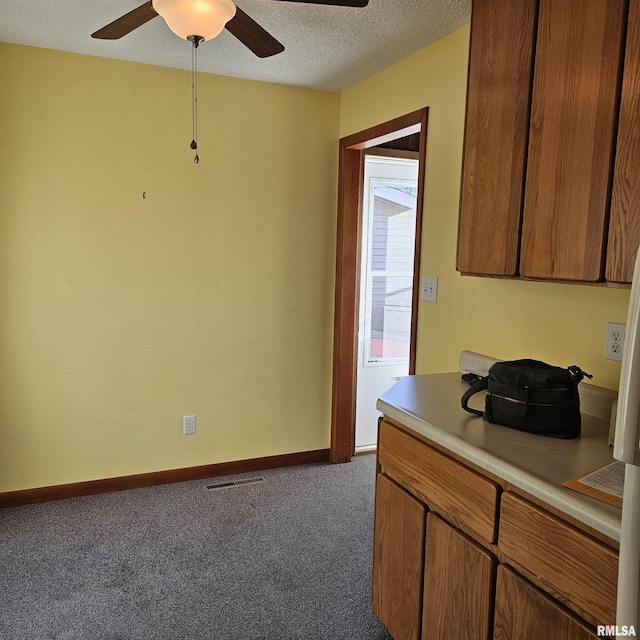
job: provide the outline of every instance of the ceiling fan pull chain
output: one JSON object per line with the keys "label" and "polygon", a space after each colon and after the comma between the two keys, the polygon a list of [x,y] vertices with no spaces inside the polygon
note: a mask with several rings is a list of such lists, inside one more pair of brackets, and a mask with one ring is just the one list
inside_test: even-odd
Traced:
{"label": "ceiling fan pull chain", "polygon": [[198,119],[197,104],[198,100],[197,83],[197,49],[200,43],[203,39],[199,36],[189,36],[189,39],[192,43],[192,126],[192,140],[190,146],[190,148],[196,151],[194,159],[195,164],[199,164],[199,156],[197,152],[197,135]]}

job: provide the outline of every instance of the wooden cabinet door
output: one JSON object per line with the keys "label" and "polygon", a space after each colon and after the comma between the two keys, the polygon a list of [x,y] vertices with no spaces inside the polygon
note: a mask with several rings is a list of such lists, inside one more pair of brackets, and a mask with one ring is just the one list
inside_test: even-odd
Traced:
{"label": "wooden cabinet door", "polygon": [[522,234],[520,273],[524,277],[595,282],[604,278],[604,247],[612,173],[627,0],[540,0]]}
{"label": "wooden cabinet door", "polygon": [[497,541],[497,517],[500,489],[496,483],[440,452],[384,419],[380,424],[378,443],[378,461],[384,470],[426,504],[436,505],[442,514],[480,540],[491,543]]}
{"label": "wooden cabinet door", "polygon": [[630,0],[618,133],[616,152],[607,253],[606,280],[618,283],[631,283],[637,250],[640,243],[640,128],[638,124],[640,120],[640,0]]}
{"label": "wooden cabinet door", "polygon": [[537,589],[504,565],[499,565],[498,570],[494,630],[494,640],[547,640],[551,639],[574,640],[592,640],[597,636],[584,624],[568,612],[559,604]]}
{"label": "wooden cabinet door", "polygon": [[515,275],[518,269],[519,241],[531,94],[535,31],[538,0],[473,0],[472,14],[465,131],[459,224],[457,268],[462,274]]}
{"label": "wooden cabinet door", "polygon": [[538,579],[544,587],[551,590],[583,618],[595,624],[606,624],[615,619],[618,569],[618,553],[611,548],[595,540],[565,521],[508,490],[502,494],[500,519],[499,548],[513,566],[522,569]]}
{"label": "wooden cabinet door", "polygon": [[373,609],[378,618],[383,622],[396,640],[419,640],[420,635],[423,580],[425,526],[426,508],[398,485],[383,474],[378,474],[376,482],[373,571]]}
{"label": "wooden cabinet door", "polygon": [[422,640],[435,640],[455,638],[462,640],[491,640],[495,581],[497,560],[492,554],[478,545],[465,535],[432,513],[428,513],[427,517],[422,632]]}

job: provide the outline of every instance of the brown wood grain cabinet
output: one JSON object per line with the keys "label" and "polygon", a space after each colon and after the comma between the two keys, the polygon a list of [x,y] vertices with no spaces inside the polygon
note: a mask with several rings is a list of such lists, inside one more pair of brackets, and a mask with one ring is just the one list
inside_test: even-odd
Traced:
{"label": "brown wood grain cabinet", "polygon": [[465,273],[515,276],[518,271],[520,223],[525,172],[530,109],[537,3],[529,0],[474,0],[472,7],[471,39],[468,77],[467,100],[459,225],[458,269]]}
{"label": "brown wood grain cabinet", "polygon": [[[627,27],[631,34],[638,28],[637,1],[617,0],[520,0],[507,5],[493,0],[473,0],[458,246],[458,271],[469,274],[594,283],[607,278],[613,282],[630,282],[628,265],[640,239],[635,198],[639,196],[637,158],[640,153],[640,136],[633,124],[638,115],[637,92],[638,77],[637,42],[625,41]],[[496,5],[513,14],[508,23],[496,17]],[[623,74],[625,87],[620,96]]]}
{"label": "brown wood grain cabinet", "polygon": [[592,630],[556,602],[505,566],[500,566],[498,570],[494,640],[547,640],[552,639],[573,640],[590,640],[597,637]]}
{"label": "brown wood grain cabinet", "polygon": [[375,613],[389,629],[395,640],[462,638],[473,640],[530,640],[556,638],[579,640],[596,637],[596,624],[614,625],[618,558],[614,541],[594,538],[591,531],[541,503],[533,501],[496,476],[485,473],[403,425],[386,418],[380,422],[374,534],[373,604]]}
{"label": "brown wood grain cabinet", "polygon": [[462,640],[489,640],[492,636],[495,579],[497,563],[497,557],[431,512],[427,516],[423,607],[422,640],[436,640],[440,638],[454,638]]}
{"label": "brown wood grain cabinet", "polygon": [[640,128],[638,124],[640,120],[640,0],[630,0],[619,121],[609,228],[606,270],[606,280],[617,283],[631,283],[635,260],[640,240]]}
{"label": "brown wood grain cabinet", "polygon": [[426,507],[386,476],[381,474],[376,478],[376,506],[374,532],[374,554],[377,560],[373,572],[373,610],[380,620],[385,624],[396,640],[420,640],[423,575],[422,571],[424,548]]}
{"label": "brown wood grain cabinet", "polygon": [[626,0],[540,0],[522,234],[520,273],[525,277],[596,282],[602,279],[604,260],[604,242],[617,118],[619,81],[623,38],[626,16]]}
{"label": "brown wood grain cabinet", "polygon": [[515,566],[537,578],[575,611],[587,617],[602,621],[615,619],[618,555],[613,549],[587,536],[571,525],[511,492],[504,492],[501,502],[499,547],[504,555]]}
{"label": "brown wood grain cabinet", "polygon": [[[382,422],[379,432],[378,461],[384,466],[385,472],[425,503],[433,508],[436,504],[439,511],[447,514],[448,519],[457,522],[459,527],[476,539],[485,540],[490,543],[496,541],[496,522],[499,489],[494,483],[459,463],[422,444],[409,434],[387,422]],[[468,495],[473,494],[473,500]]]}

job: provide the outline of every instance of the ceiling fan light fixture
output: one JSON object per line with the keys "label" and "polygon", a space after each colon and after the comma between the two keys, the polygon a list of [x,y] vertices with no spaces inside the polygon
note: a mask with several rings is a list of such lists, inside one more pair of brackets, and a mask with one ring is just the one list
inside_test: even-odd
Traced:
{"label": "ceiling fan light fixture", "polygon": [[233,18],[236,12],[236,5],[230,0],[152,0],[153,9],[162,17],[173,32],[183,39],[187,39],[191,36],[199,36],[205,40],[211,40],[221,33],[227,22]]}

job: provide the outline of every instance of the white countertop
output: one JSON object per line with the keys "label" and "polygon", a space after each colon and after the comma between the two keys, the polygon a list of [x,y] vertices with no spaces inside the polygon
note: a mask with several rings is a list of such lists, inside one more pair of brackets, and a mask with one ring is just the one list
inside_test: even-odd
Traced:
{"label": "white countertop", "polygon": [[[565,440],[530,434],[486,422],[479,417],[466,412],[461,408],[460,399],[470,385],[460,380],[460,372],[451,373],[408,376],[401,379],[377,401],[377,409],[390,418],[403,424],[425,437],[558,509],[616,541],[620,539],[621,509],[599,501],[562,486],[565,481],[613,462],[612,449],[607,446],[608,424],[606,420],[586,414],[582,415],[582,435],[576,439]],[[470,405],[479,409],[483,408],[484,394],[480,393],[472,398]]]}

